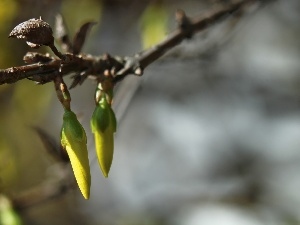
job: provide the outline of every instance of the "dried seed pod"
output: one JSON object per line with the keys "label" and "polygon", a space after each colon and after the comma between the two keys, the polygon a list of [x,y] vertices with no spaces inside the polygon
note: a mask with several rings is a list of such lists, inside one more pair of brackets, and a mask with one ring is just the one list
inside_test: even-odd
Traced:
{"label": "dried seed pod", "polygon": [[76,114],[71,111],[66,110],[63,117],[63,124],[61,132],[61,143],[67,152],[70,159],[71,165],[77,182],[82,194],[86,200],[89,198],[90,192],[91,179],[90,172],[87,147],[86,142],[87,144],[87,138],[84,129],[77,119]]}
{"label": "dried seed pod", "polygon": [[92,117],[91,122],[91,127],[94,134],[96,151],[98,159],[99,164],[102,172],[105,177],[107,177],[112,163],[113,158],[114,146],[114,133],[116,130],[116,120],[115,115],[111,107],[108,103],[105,95],[102,95],[100,101],[95,110]]}
{"label": "dried seed pod", "polygon": [[14,37],[20,39],[24,39],[29,46],[33,48],[37,48],[43,45],[50,46],[48,45],[53,45],[54,41],[54,39],[52,29],[49,24],[44,21],[41,19],[37,19],[33,18],[26,21],[18,25],[13,29],[9,35],[9,37]]}

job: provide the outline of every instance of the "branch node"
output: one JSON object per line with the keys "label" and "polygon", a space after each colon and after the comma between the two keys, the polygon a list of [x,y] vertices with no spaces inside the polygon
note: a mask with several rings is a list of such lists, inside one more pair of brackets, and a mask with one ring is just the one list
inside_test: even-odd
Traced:
{"label": "branch node", "polygon": [[57,56],[61,59],[65,61],[66,59],[66,57],[60,52],[59,52],[53,43],[52,43],[48,45],[55,55]]}
{"label": "branch node", "polygon": [[141,67],[139,67],[135,69],[134,74],[138,76],[142,76],[143,75],[143,71]]}
{"label": "branch node", "polygon": [[54,59],[49,55],[51,54],[45,53],[47,54],[42,54],[35,52],[27,52],[23,58],[23,61],[28,64],[31,63],[39,63],[37,62],[45,63],[49,62]]}
{"label": "branch node", "polygon": [[107,69],[106,69],[103,74],[105,77],[110,77],[111,75],[111,71]]}
{"label": "branch node", "polygon": [[193,35],[192,23],[189,17],[186,16],[185,12],[181,9],[177,9],[175,14],[175,18],[177,22],[178,26],[178,28],[185,32],[186,34],[185,33],[186,38],[190,39]]}

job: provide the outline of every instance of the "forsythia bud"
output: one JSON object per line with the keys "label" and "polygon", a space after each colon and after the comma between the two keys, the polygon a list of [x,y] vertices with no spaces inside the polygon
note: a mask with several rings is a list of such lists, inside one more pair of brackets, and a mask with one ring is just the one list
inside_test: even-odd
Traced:
{"label": "forsythia bud", "polygon": [[77,119],[76,115],[71,111],[66,110],[63,117],[63,124],[61,132],[61,143],[67,152],[70,159],[71,164],[76,180],[81,191],[85,199],[89,199],[90,191],[91,180],[89,162],[88,157],[87,144],[86,146],[87,141],[86,134],[84,129]]}
{"label": "forsythia bud", "polygon": [[115,115],[111,107],[108,103],[105,95],[103,95],[100,100],[99,104],[95,108],[91,121],[92,132],[94,133],[96,151],[100,167],[104,176],[107,177],[112,163],[114,147],[114,133],[116,130],[116,120]]}

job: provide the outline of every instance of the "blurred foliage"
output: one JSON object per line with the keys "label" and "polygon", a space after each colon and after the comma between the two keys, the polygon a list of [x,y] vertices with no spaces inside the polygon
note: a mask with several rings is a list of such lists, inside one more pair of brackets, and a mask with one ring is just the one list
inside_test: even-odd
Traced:
{"label": "blurred foliage", "polygon": [[99,23],[101,17],[102,11],[102,2],[98,0],[80,0],[76,1],[70,0],[66,0],[62,2],[61,11],[62,14],[65,20],[71,33],[74,34],[81,25],[86,22],[90,21],[94,21],[98,23]]}
{"label": "blurred foliage", "polygon": [[8,141],[4,139],[5,135],[1,135],[0,142],[0,191],[4,190],[9,186],[13,184],[17,173],[16,168],[16,161],[12,151],[11,152],[11,147]]}
{"label": "blurred foliage", "polygon": [[[8,32],[9,26],[15,17],[18,11],[19,7],[16,0],[1,0],[0,3],[0,25],[1,23],[0,30],[0,38],[1,46],[7,46],[9,39],[8,41],[7,35],[8,37]],[[0,55],[0,68],[5,67],[12,59],[12,54],[10,54],[9,49],[10,48],[1,48]]]}
{"label": "blurred foliage", "polygon": [[12,98],[13,103],[15,108],[19,111],[16,119],[20,119],[24,122],[29,122],[34,123],[40,120],[47,111],[50,102],[54,93],[54,88],[51,83],[41,86],[35,84],[29,81],[19,82],[15,83],[14,92]]}
{"label": "blurred foliage", "polygon": [[[6,91],[10,88],[9,85],[0,85],[0,97],[2,93]],[[0,54],[1,54],[1,53],[0,52]]]}
{"label": "blurred foliage", "polygon": [[[17,12],[18,8],[18,5],[16,1],[14,0],[1,0],[0,3],[0,18],[1,24],[6,24],[10,22],[14,17]],[[0,30],[1,32],[3,28],[6,28],[1,26],[0,25]]]}
{"label": "blurred foliage", "polygon": [[153,2],[147,6],[146,10],[144,11],[140,20],[141,23],[142,37],[143,48],[145,49],[150,47],[154,45],[163,40],[167,33],[168,15],[166,8],[162,3],[158,1]]}
{"label": "blurred foliage", "polygon": [[[0,120],[1,126],[0,131],[1,135],[0,144],[0,151],[1,159],[5,160],[5,163],[1,161],[0,171],[1,185],[1,189],[7,191],[11,191],[10,185],[13,185],[15,181],[17,180],[19,184],[26,180],[26,175],[23,173],[34,174],[42,172],[41,170],[36,170],[35,164],[38,165],[43,163],[36,159],[36,153],[40,151],[36,150],[40,148],[38,139],[31,130],[30,126],[35,125],[40,125],[41,121],[48,110],[52,98],[53,88],[51,84],[40,86],[38,86],[29,81],[21,81],[12,86],[9,93],[3,91],[4,98],[8,98],[10,103],[6,105],[6,111],[1,115]],[[25,165],[27,169],[26,171],[22,171]],[[13,186],[16,187],[20,185],[15,185]]]}
{"label": "blurred foliage", "polygon": [[7,197],[3,195],[0,195],[0,225],[21,225],[22,223],[20,216],[15,212],[11,204],[11,203]]}

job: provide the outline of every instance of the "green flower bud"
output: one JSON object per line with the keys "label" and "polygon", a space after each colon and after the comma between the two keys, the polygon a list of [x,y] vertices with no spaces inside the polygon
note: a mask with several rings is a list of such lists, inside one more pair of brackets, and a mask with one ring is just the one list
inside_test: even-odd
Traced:
{"label": "green flower bud", "polygon": [[116,132],[117,126],[117,120],[114,112],[112,108],[110,107],[109,106],[110,112],[110,117],[112,125],[113,131],[114,132]]}
{"label": "green flower bud", "polygon": [[93,113],[91,124],[93,134],[97,129],[98,129],[103,132],[104,132],[109,125],[109,120],[110,114],[109,110],[110,106],[109,106],[105,97],[103,96],[100,101],[100,102],[95,109]]}
{"label": "green flower bud", "polygon": [[63,117],[63,124],[61,134],[61,143],[67,152],[70,159],[71,165],[77,182],[80,190],[85,199],[89,199],[90,191],[91,180],[89,163],[87,147],[86,142],[87,144],[87,139],[86,134],[84,129],[77,119],[76,115],[71,111],[66,110]]}
{"label": "green flower bud", "polygon": [[96,151],[98,159],[99,164],[102,172],[105,177],[107,177],[112,163],[113,158],[114,144],[114,133],[116,130],[116,120],[115,115],[111,107],[107,102],[105,95],[103,95],[93,114],[91,121],[92,132],[94,133]]}

